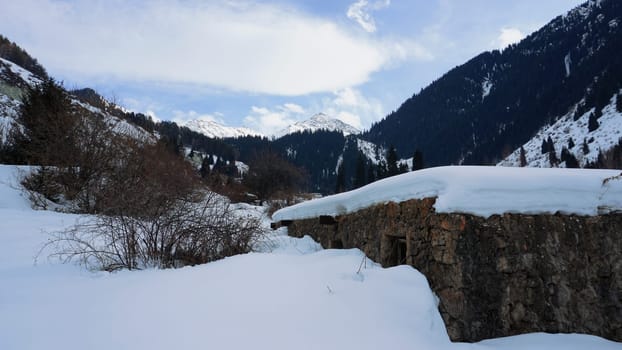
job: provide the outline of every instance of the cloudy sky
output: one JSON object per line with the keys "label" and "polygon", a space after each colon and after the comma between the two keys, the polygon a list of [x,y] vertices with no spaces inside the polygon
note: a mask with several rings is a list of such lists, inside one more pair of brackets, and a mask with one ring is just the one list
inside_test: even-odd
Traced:
{"label": "cloudy sky", "polygon": [[401,103],[453,67],[486,50],[499,49],[519,40],[557,16],[580,4],[579,0],[254,0],[0,0],[0,33],[19,44],[40,61],[52,76],[69,88],[90,87],[127,108],[165,120],[183,121],[200,118],[215,120],[229,126],[246,126],[268,134],[279,130],[292,123],[322,112],[364,129],[399,107]]}

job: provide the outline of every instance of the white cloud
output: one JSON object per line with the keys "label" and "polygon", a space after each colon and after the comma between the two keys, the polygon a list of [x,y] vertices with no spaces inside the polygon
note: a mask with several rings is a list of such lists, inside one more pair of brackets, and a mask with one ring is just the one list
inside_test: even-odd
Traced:
{"label": "white cloud", "polygon": [[346,88],[334,92],[334,96],[323,100],[323,111],[327,114],[354,126],[360,129],[369,128],[373,122],[380,120],[385,114],[384,109],[381,102],[374,98],[369,98],[363,95],[359,90],[352,88]]}
{"label": "white cloud", "polygon": [[305,112],[304,108],[299,105],[292,103],[286,103],[283,105],[283,109],[287,111],[291,112],[295,114],[304,114]]}
{"label": "white cloud", "polygon": [[[52,72],[66,74],[81,80],[102,79],[207,85],[233,90],[282,95],[300,95],[316,92],[325,92],[365,83],[372,73],[397,60],[402,60],[399,50],[389,49],[395,46],[392,42],[359,37],[333,22],[286,7],[256,2],[219,0],[206,2],[197,0],[146,1],[96,0],[21,0],[4,2],[0,14],[0,32],[20,42]],[[366,2],[361,13],[388,5],[388,1],[380,1],[370,5]]]}
{"label": "white cloud", "polygon": [[359,0],[349,6],[347,12],[347,17],[351,19],[356,21],[364,30],[370,33],[376,32],[377,29],[375,21],[371,14],[371,11],[377,10],[381,9],[390,5],[390,0],[384,0],[376,1],[370,4],[367,0]]}
{"label": "white cloud", "polygon": [[359,129],[362,129],[361,123],[361,119],[359,115],[346,111],[340,111],[334,117],[342,121]]}
{"label": "white cloud", "polygon": [[158,103],[150,99],[138,99],[130,97],[124,97],[121,101],[121,105],[128,110],[137,113],[143,113],[146,115],[151,117],[154,122],[159,122],[163,120],[159,115],[159,111],[162,111],[162,106]]}
{"label": "white cloud", "polygon": [[226,124],[222,117],[222,114],[218,113],[212,114],[207,114],[199,113],[193,110],[185,111],[177,110],[172,111],[173,115],[174,116],[170,119],[180,125],[184,125],[187,122],[191,120],[200,120],[211,121],[216,122],[223,125],[227,125]]}
{"label": "white cloud", "polygon": [[296,122],[298,120],[292,115],[298,114],[295,107],[293,112],[291,108],[286,107],[286,105],[293,106],[291,105],[298,106],[294,104],[278,105],[273,109],[269,109],[265,107],[252,106],[249,115],[244,118],[243,122],[245,126],[266,135],[274,135],[279,131]]}
{"label": "white cloud", "polygon": [[525,35],[520,29],[516,28],[509,27],[505,27],[500,29],[499,35],[495,42],[496,47],[502,49],[510,45],[518,42],[523,39]]}
{"label": "white cloud", "polygon": [[329,116],[343,121],[357,128],[362,129],[368,128],[371,124],[385,116],[383,106],[379,100],[365,97],[359,90],[352,88],[347,88],[336,91],[330,95],[315,101],[305,108],[291,103],[269,107],[263,107],[253,106],[243,122],[246,127],[253,129],[265,135],[274,135],[288,126],[295,123],[309,118],[316,113],[324,113]]}

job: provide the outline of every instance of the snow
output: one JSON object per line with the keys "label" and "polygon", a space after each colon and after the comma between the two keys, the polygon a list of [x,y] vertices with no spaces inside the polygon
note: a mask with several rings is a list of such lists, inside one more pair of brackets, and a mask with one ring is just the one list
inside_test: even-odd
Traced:
{"label": "snow", "polygon": [[17,116],[20,105],[19,101],[11,99],[7,96],[3,95],[0,95],[0,144],[4,143],[8,138],[9,133],[11,129],[15,124],[15,119]]}
{"label": "snow", "polygon": [[569,77],[571,72],[571,67],[572,59],[571,61],[570,51],[564,58],[564,63],[566,75],[566,77]]}
{"label": "snow", "polygon": [[11,71],[19,76],[20,78],[31,86],[42,83],[42,80],[38,77],[29,71],[23,68],[12,62],[2,58],[0,60],[1,66],[6,66]]}
{"label": "snow", "polygon": [[247,173],[249,170],[249,166],[246,164],[240,161],[235,161],[235,164],[239,174],[243,175]]}
{"label": "snow", "polygon": [[620,171],[608,170],[560,169],[487,167],[479,166],[447,166],[416,171],[381,180],[355,190],[302,203],[274,212],[273,219],[277,221],[319,217],[321,215],[342,215],[385,202],[398,202],[429,197],[438,197],[434,206],[436,211],[442,213],[466,213],[486,217],[496,214],[511,213],[534,214],[559,212],[568,214],[589,215],[597,215],[599,210],[622,210],[622,180],[618,179],[603,185],[603,180],[609,177],[619,175]]}
{"label": "snow", "polygon": [[[104,118],[105,121],[108,126],[112,127],[112,131],[119,135],[123,135],[145,142],[156,142],[155,136],[138,126],[130,123],[106,112],[99,108],[83,102],[77,99],[72,99],[71,103],[85,109],[90,112],[99,115]],[[104,103],[109,104],[109,102],[104,100]]]}
{"label": "snow", "polygon": [[386,152],[385,149],[371,142],[357,138],[356,140],[358,149],[361,153],[375,165],[379,164],[381,160],[383,160]]}
{"label": "snow", "polygon": [[[526,154],[527,166],[532,167],[550,167],[549,156],[541,153],[542,142],[550,136],[554,143],[557,156],[560,160],[562,147],[568,147],[568,141],[572,138],[576,146],[569,150],[577,159],[582,166],[597,159],[600,150],[606,151],[616,145],[622,137],[622,114],[616,111],[615,105],[617,96],[613,95],[608,105],[603,108],[603,114],[598,120],[600,127],[592,132],[588,132],[588,122],[590,114],[594,111],[593,107],[575,121],[573,117],[574,109],[560,118],[555,123],[543,127],[533,138],[523,145]],[[520,147],[497,165],[502,166],[519,166],[520,162]],[[589,153],[584,154],[582,148],[583,141],[593,139],[589,144]]]}
{"label": "snow", "polygon": [[493,86],[493,84],[489,77],[488,77],[484,79],[482,83],[482,100],[486,98],[490,93]]}
{"label": "snow", "polygon": [[[433,295],[424,276],[408,265],[385,269],[366,259],[360,250],[324,250],[309,237],[298,239],[286,236],[286,229],[275,231],[255,253],[236,256],[208,264],[173,270],[122,271],[117,273],[89,272],[74,264],[61,264],[47,257],[49,252],[38,253],[50,232],[68,227],[83,216],[31,210],[16,185],[20,171],[16,167],[0,165],[0,349],[196,349],[384,349],[547,349],[551,348],[578,349],[622,349],[621,344],[586,335],[533,334],[490,340],[475,344],[450,343]],[[262,216],[263,209],[240,203],[240,209]]]}
{"label": "snow", "polygon": [[211,138],[231,138],[247,136],[258,136],[263,137],[264,135],[251,129],[240,127],[230,127],[211,120],[199,119],[191,120],[183,124],[183,125],[194,131]]}
{"label": "snow", "polygon": [[353,126],[342,121],[341,120],[330,117],[323,113],[318,113],[309,119],[295,123],[282,130],[275,135],[278,138],[290,134],[298,132],[307,131],[315,132],[321,130],[335,131],[342,132],[346,136],[352,134],[359,134],[361,131]]}

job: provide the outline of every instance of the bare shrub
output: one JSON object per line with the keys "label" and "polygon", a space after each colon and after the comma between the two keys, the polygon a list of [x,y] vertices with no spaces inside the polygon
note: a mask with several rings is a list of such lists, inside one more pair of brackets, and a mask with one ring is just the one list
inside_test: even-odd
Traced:
{"label": "bare shrub", "polygon": [[275,153],[268,151],[255,153],[249,164],[249,171],[244,178],[243,183],[258,197],[261,202],[271,199],[284,199],[289,200],[305,186],[307,180],[307,176],[303,169],[297,167],[288,162]]}
{"label": "bare shrub", "polygon": [[56,233],[50,243],[54,248],[54,255],[65,261],[74,259],[90,268],[111,271],[122,269],[141,269],[147,267],[167,268],[204,263],[232,255],[249,252],[254,241],[264,234],[260,220],[252,217],[243,217],[231,207],[228,199],[205,189],[200,178],[192,166],[181,158],[167,151],[163,144],[148,145],[128,142],[123,152],[119,154],[114,172],[106,174],[105,185],[94,195],[96,216],[68,230]]}
{"label": "bare shrub", "polygon": [[231,207],[227,199],[207,190],[199,175],[192,165],[170,151],[163,142],[155,143],[118,134],[113,126],[98,115],[76,111],[61,88],[53,82],[46,82],[40,87],[31,89],[22,109],[19,120],[23,128],[16,131],[15,139],[25,163],[40,166],[23,179],[22,183],[31,195],[31,200],[47,205],[46,199],[62,204],[70,211],[95,214],[88,219],[68,230],[56,233],[47,246],[53,246],[55,255],[64,260],[77,260],[91,268],[112,271],[120,269],[138,269],[148,267],[164,268],[190,264],[204,263],[230,255],[248,252],[254,242],[263,232],[259,219],[239,216]]}
{"label": "bare shrub", "polygon": [[250,216],[242,216],[234,210],[226,199],[211,192],[206,192],[196,201],[179,200],[160,216],[142,217],[119,215],[97,215],[67,230],[55,233],[47,246],[52,248],[54,256],[65,262],[74,260],[90,269],[113,271],[121,269],[168,268],[205,263],[233,255],[249,252],[254,244],[263,234],[263,230],[258,219]]}

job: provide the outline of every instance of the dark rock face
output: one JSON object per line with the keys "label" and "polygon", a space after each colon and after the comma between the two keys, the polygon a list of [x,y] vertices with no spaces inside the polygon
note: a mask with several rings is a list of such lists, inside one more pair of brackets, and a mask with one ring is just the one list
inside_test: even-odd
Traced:
{"label": "dark rock face", "polygon": [[433,208],[434,198],[379,205],[336,218],[336,224],[322,225],[319,219],[294,221],[289,227],[289,234],[295,236],[310,235],[327,248],[360,248],[371,258],[386,267],[401,264],[410,264],[426,275],[433,290],[440,299],[439,308],[452,341],[477,341],[482,339],[534,332],[586,333],[622,342],[622,213],[589,217],[570,215],[522,215],[514,214],[496,215],[487,219],[467,214],[436,214]]}

